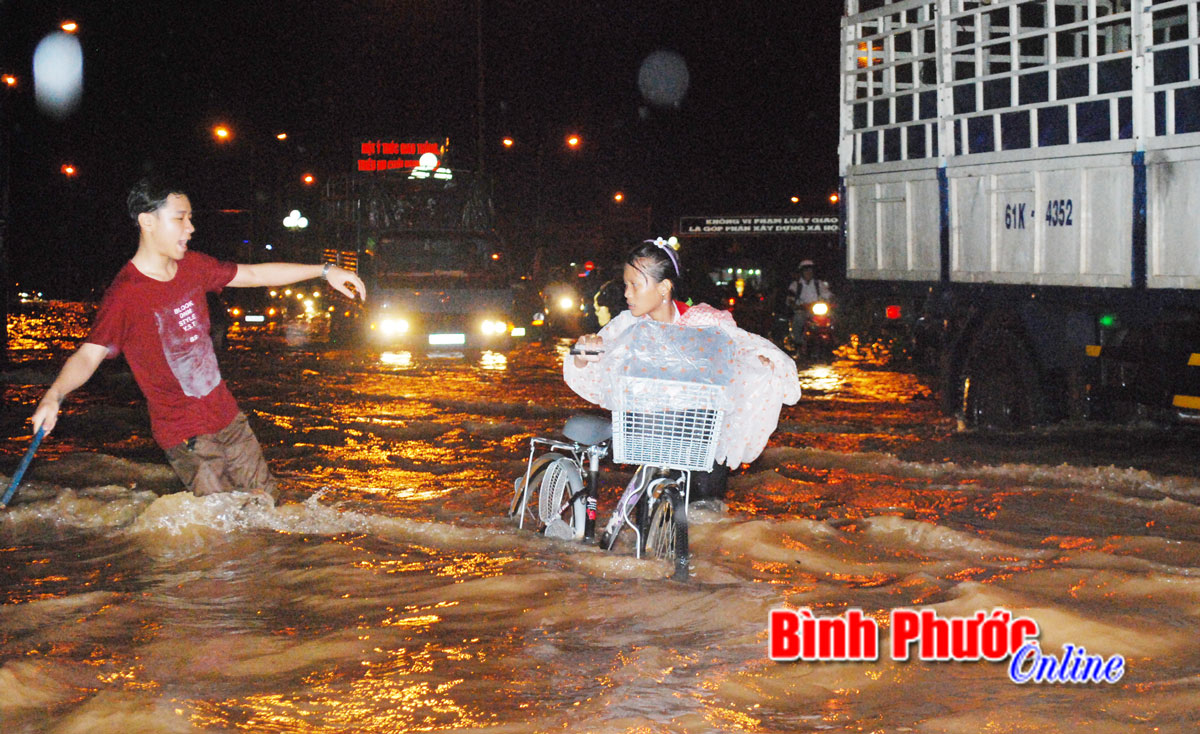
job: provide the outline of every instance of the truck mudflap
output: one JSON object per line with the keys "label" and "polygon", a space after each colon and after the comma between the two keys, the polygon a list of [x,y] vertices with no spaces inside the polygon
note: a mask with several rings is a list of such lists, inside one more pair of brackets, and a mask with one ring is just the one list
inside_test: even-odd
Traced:
{"label": "truck mudflap", "polygon": [[[1108,373],[1125,368],[1119,379],[1126,389],[1131,400],[1177,411],[1179,419],[1200,422],[1200,353],[1166,354],[1118,345],[1113,346],[1087,345],[1086,356],[1102,361],[1106,368],[1103,372]],[[1138,384],[1141,379],[1151,382],[1150,386]]]}
{"label": "truck mudflap", "polygon": [[1192,353],[1188,357],[1184,388],[1187,393],[1180,393],[1173,396],[1173,406],[1180,409],[1195,413],[1200,417],[1200,354]]}

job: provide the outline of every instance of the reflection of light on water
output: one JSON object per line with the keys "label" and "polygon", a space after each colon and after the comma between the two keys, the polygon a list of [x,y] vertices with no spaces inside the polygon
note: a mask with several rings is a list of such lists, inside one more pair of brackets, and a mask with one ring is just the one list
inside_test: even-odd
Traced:
{"label": "reflection of light on water", "polygon": [[380,625],[386,627],[425,627],[441,621],[441,617],[434,614],[427,614],[410,617],[385,619],[380,622]]}
{"label": "reflection of light on water", "polygon": [[476,553],[478,554],[466,554],[453,558],[436,571],[438,576],[445,576],[462,579],[477,578],[487,578],[501,575],[505,567],[517,559],[511,556],[493,556],[489,554]]}
{"label": "reflection of light on water", "polygon": [[[491,723],[489,714],[458,702],[453,695],[463,679],[412,683],[409,676],[428,675],[446,655],[414,654],[401,650],[380,652],[395,659],[380,661],[363,661],[368,675],[345,684],[333,675],[327,680],[310,680],[305,682],[315,683],[309,691],[292,695],[264,694],[217,702],[191,701],[195,711],[190,716],[191,723],[200,728],[232,728],[244,731],[285,731],[308,732],[346,731],[425,731],[483,727]],[[471,695],[469,687],[463,697]]]}
{"label": "reflection of light on water", "polygon": [[[395,559],[360,559],[353,564],[356,568],[373,570],[389,574],[396,573],[411,574],[415,572],[426,572],[436,576],[464,579],[473,578],[489,578],[502,575],[506,567],[518,559],[513,556],[496,556],[489,553],[467,553],[460,555],[444,556],[445,552],[414,545],[414,550],[424,551],[431,560]],[[430,623],[440,621],[438,615],[431,612],[426,614],[416,614],[417,611],[429,611],[410,608],[405,610],[411,616],[386,620],[384,626],[418,625],[423,620]],[[440,601],[432,609],[455,607],[458,601]]]}
{"label": "reflection of light on water", "polygon": [[714,728],[738,731],[756,731],[761,729],[762,720],[729,707],[713,705],[705,711],[705,718]]}
{"label": "reflection of light on water", "polygon": [[9,352],[14,361],[20,361],[21,352],[72,351],[89,331],[91,318],[97,308],[94,304],[56,301],[35,301],[17,306],[8,315]]}
{"label": "reflection of light on water", "polygon": [[824,393],[835,391],[840,387],[843,381],[841,376],[830,365],[815,365],[807,369],[797,372],[802,391],[818,391]]}
{"label": "reflection of light on water", "polygon": [[554,346],[554,350],[560,361],[568,358],[571,347],[573,346],[576,340],[567,338],[559,338]]}
{"label": "reflection of light on water", "polygon": [[482,369],[489,370],[507,370],[507,357],[501,353],[490,351],[484,351],[480,358],[479,365]]}
{"label": "reflection of light on water", "polygon": [[379,359],[381,363],[392,367],[407,368],[412,366],[412,354],[406,350],[401,352],[384,352],[380,355]]}

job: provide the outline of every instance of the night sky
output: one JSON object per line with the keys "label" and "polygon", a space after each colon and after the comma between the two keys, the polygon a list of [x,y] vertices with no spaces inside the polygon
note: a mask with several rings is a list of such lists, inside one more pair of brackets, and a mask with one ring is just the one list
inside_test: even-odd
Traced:
{"label": "night sky", "polygon": [[[11,279],[52,292],[103,287],[134,250],[137,236],[124,210],[124,191],[145,170],[160,169],[183,177],[198,215],[197,246],[220,253],[230,217],[215,210],[292,203],[315,211],[315,189],[298,185],[300,171],[313,171],[320,181],[351,169],[356,138],[375,136],[403,139],[450,138],[455,166],[477,166],[476,0],[241,1],[67,2],[0,0],[0,70],[18,75],[20,86],[1,90],[11,143],[9,264]],[[540,180],[546,205],[562,216],[597,216],[619,189],[630,206],[650,210],[654,234],[667,233],[679,216],[797,211],[787,199],[798,194],[807,210],[837,187],[837,29],[842,3],[832,0],[669,1],[482,0],[484,163],[496,180],[496,209],[510,221],[533,216],[534,180]],[[31,62],[37,42],[67,18],[78,21],[84,57],[84,94],[78,107],[61,121],[38,110],[32,94]],[[650,53],[676,51],[688,65],[688,89],[678,107],[650,104],[638,89],[638,69]],[[234,129],[234,140],[217,146],[209,130],[220,121]],[[560,143],[568,131],[582,135],[584,147],[569,154]],[[70,180],[59,171],[69,161],[80,171]],[[504,134],[518,141],[511,151],[498,144]]]}

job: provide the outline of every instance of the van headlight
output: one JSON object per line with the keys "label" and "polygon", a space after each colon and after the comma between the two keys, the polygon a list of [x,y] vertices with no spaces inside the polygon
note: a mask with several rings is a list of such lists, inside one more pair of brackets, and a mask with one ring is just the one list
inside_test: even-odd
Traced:
{"label": "van headlight", "polygon": [[381,319],[379,329],[382,334],[388,336],[407,334],[411,326],[407,320],[398,318]]}
{"label": "van headlight", "polygon": [[480,328],[483,334],[488,336],[497,335],[501,335],[507,333],[509,329],[507,322],[489,319],[481,321]]}

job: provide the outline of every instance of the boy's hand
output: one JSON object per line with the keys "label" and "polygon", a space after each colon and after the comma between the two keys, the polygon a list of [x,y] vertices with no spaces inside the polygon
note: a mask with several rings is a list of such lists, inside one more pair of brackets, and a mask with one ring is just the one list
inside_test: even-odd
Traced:
{"label": "boy's hand", "polygon": [[48,391],[39,403],[32,417],[32,428],[35,435],[40,428],[46,435],[51,432],[56,424],[61,403],[61,399],[52,391]]}
{"label": "boy's hand", "polygon": [[326,277],[327,282],[338,291],[352,300],[358,298],[365,302],[366,296],[366,289],[364,284],[357,274],[337,266],[329,267]]}

